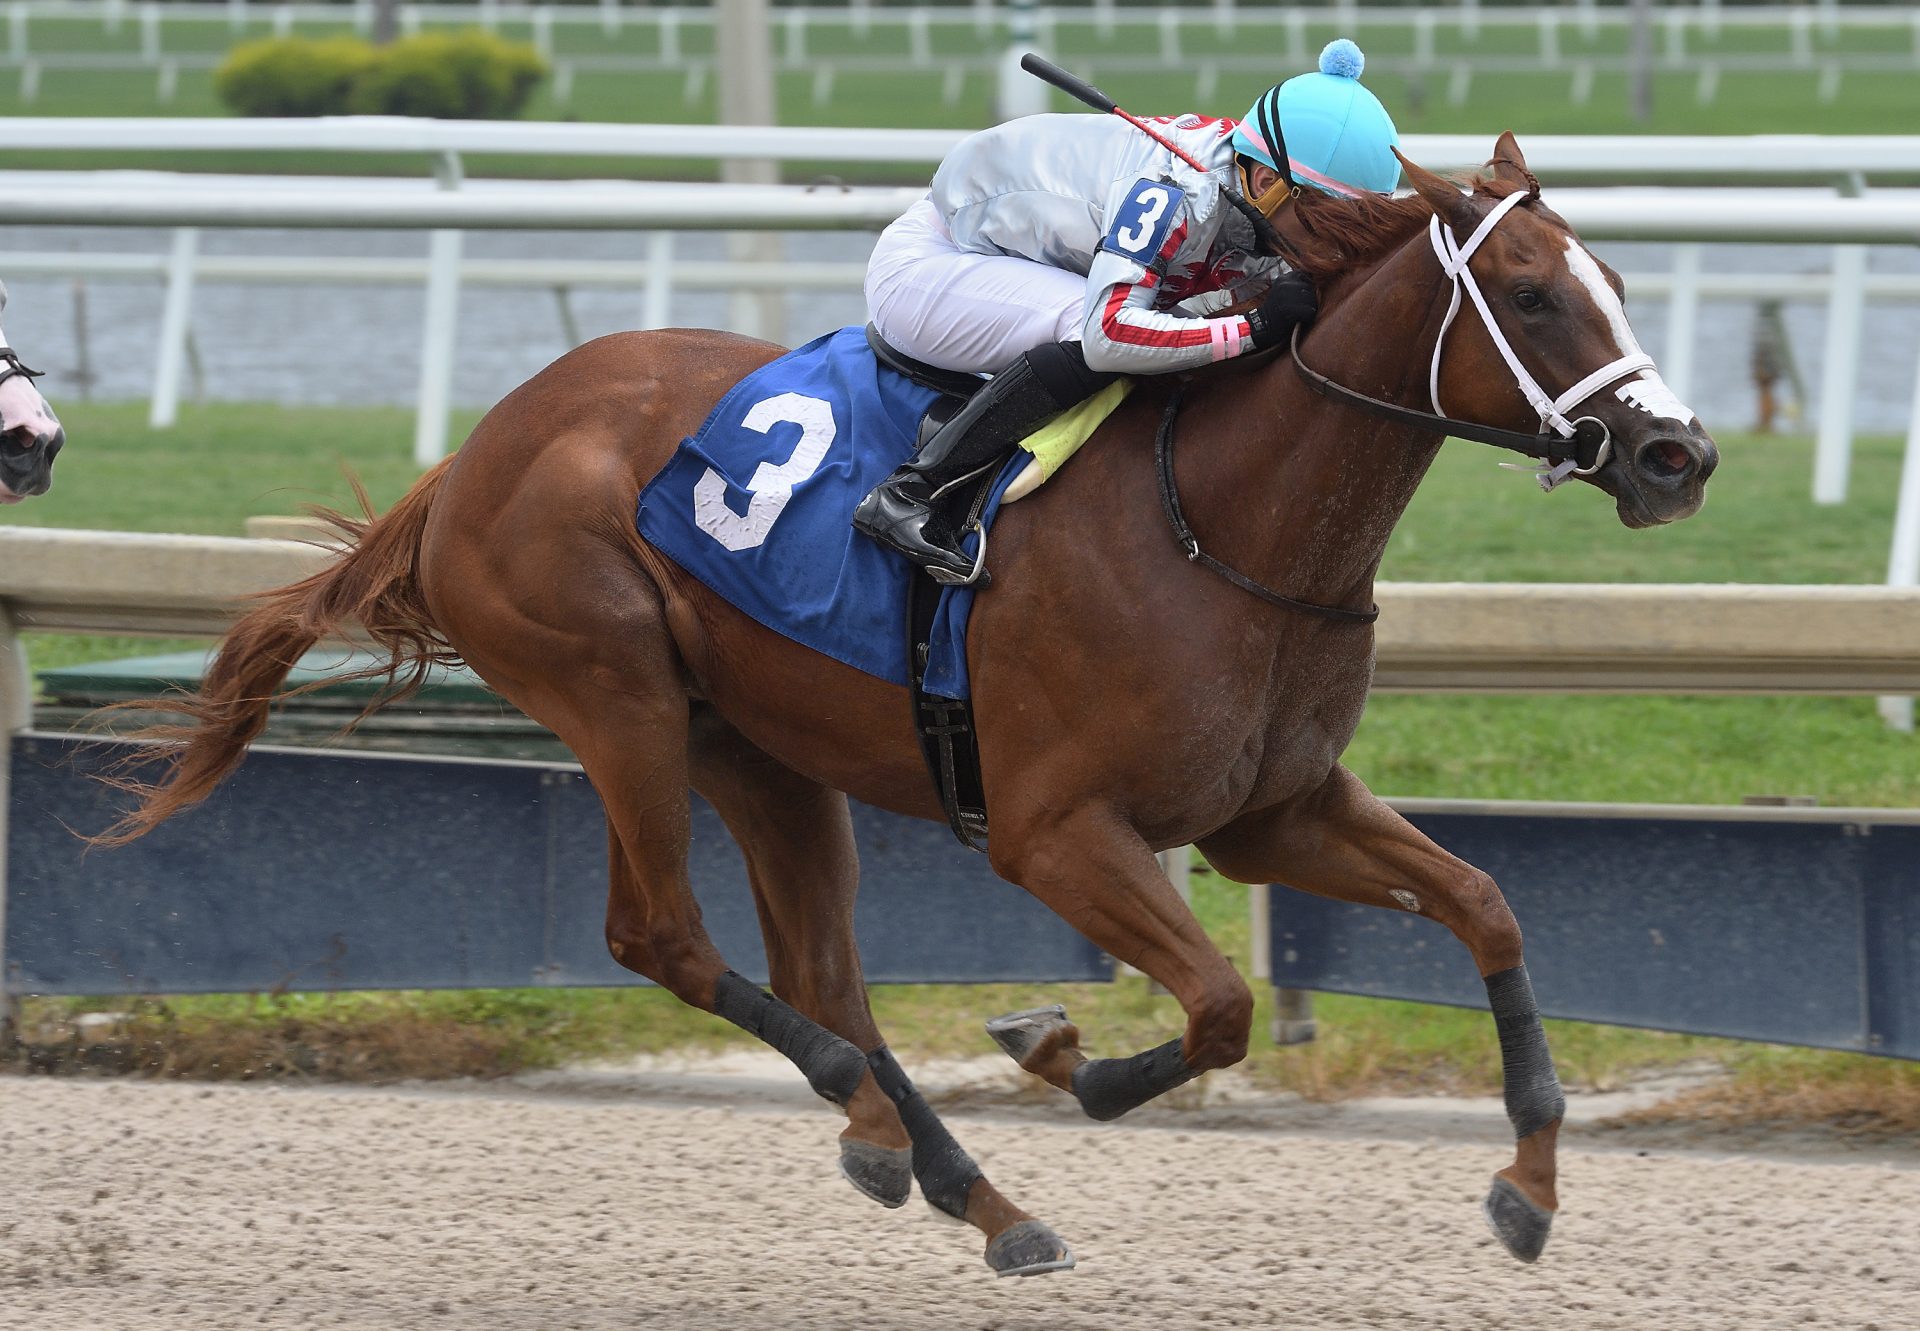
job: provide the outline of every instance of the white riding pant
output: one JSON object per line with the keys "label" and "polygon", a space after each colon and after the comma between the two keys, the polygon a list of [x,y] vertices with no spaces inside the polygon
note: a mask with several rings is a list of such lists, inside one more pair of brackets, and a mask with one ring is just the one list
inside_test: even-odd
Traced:
{"label": "white riding pant", "polygon": [[923,199],[885,229],[872,251],[864,284],[870,316],[881,336],[897,350],[938,367],[961,372],[993,373],[1036,346],[1081,338],[1088,283],[1083,275],[1018,257],[968,252],[957,247],[931,199]]}

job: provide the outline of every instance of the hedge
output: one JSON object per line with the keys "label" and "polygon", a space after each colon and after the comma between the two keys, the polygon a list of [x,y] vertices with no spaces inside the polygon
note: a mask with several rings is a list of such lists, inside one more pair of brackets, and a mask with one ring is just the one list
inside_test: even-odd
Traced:
{"label": "hedge", "polygon": [[478,30],[421,33],[379,48],[356,37],[283,37],[237,45],[215,73],[216,90],[226,106],[244,116],[310,116],[344,114],[385,114],[441,118],[502,119],[519,115],[548,69],[533,48]]}

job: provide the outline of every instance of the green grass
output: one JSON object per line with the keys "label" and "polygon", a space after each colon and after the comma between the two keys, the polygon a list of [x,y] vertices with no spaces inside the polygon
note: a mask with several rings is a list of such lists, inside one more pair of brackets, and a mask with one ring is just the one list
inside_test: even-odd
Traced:
{"label": "green grass", "polygon": [[[1909,71],[1847,74],[1835,99],[1822,101],[1818,72],[1724,73],[1712,104],[1698,104],[1693,71],[1658,75],[1653,117],[1643,124],[1631,118],[1624,77],[1598,76],[1585,103],[1571,100],[1569,73],[1479,75],[1456,106],[1445,77],[1409,76],[1381,68],[1369,79],[1406,133],[1522,133],[1878,133],[1920,122],[1920,82]],[[1090,73],[1124,105],[1137,109],[1238,115],[1271,80],[1285,75],[1283,29],[1250,23],[1223,37],[1198,13],[1181,30],[1182,57],[1172,69],[1130,74],[1100,67],[1100,59],[1155,55],[1160,41],[1152,27],[1124,27],[1103,39],[1088,22],[1059,24],[1055,58]],[[816,101],[812,73],[803,69],[780,75],[778,119],[787,124],[974,128],[992,121],[993,77],[972,71],[951,102],[943,93],[942,56],[962,57],[993,49],[964,24],[933,29],[934,70],[839,74],[825,101]],[[0,78],[0,115],[222,115],[209,71],[184,70],[172,101],[159,103],[156,76],[148,71],[52,71],[43,79],[37,101],[21,101],[17,78]],[[707,76],[691,97],[684,72],[660,74],[581,71],[568,104],[557,104],[551,83],[536,94],[528,118],[619,122],[710,123],[718,112],[714,80]],[[433,165],[425,157],[304,153],[101,153],[0,151],[0,167],[185,169],[362,174],[427,174]],[[514,159],[469,163],[476,174],[711,178],[707,164],[619,159]],[[29,35],[35,51],[137,51],[139,26],[130,20],[110,35],[97,22],[35,19]],[[597,27],[555,27],[556,55],[659,54],[654,26],[635,23],[610,36]],[[806,47],[813,57],[889,55],[906,50],[905,29],[878,25],[862,38],[849,27],[814,25]],[[1488,25],[1476,38],[1443,24],[1434,31],[1437,54],[1470,50],[1525,56],[1539,49],[1536,30]],[[1715,39],[1690,30],[1687,49],[1697,58],[1786,51],[1786,29],[1727,28]],[[163,48],[178,54],[216,52],[265,29],[174,21],[162,24]],[[1911,50],[1908,28],[1843,30],[1832,40],[1814,26],[1813,53]],[[1274,51],[1274,70],[1223,74],[1208,97],[1199,96],[1202,67],[1209,56],[1263,49]],[[926,165],[860,166],[795,163],[788,176],[805,180],[824,171],[865,180],[923,179]],[[1625,47],[1621,28],[1605,28],[1590,41],[1571,20],[1560,26],[1560,46],[1567,57],[1618,55]],[[1380,59],[1412,53],[1412,29],[1367,28],[1362,43]],[[679,44],[686,55],[711,51],[711,28],[687,26]],[[1329,19],[1305,25],[1309,50],[1338,31]],[[339,24],[301,25],[302,34],[342,30]],[[775,49],[784,49],[784,27],[775,27]],[[1080,109],[1057,96],[1056,109]]]}
{"label": "green grass", "polygon": [[[1747,794],[1810,794],[1830,805],[1910,806],[1920,801],[1920,753],[1913,738],[1887,731],[1866,699],[1384,696],[1375,698],[1346,761],[1375,788],[1390,795],[1730,803]],[[1608,502],[1579,486],[1548,497],[1474,445],[1449,445],[1394,536],[1382,573],[1397,580],[1874,582],[1882,575],[1900,454],[1893,440],[1861,441],[1850,502],[1828,509],[1809,502],[1809,441],[1722,434],[1724,461],[1702,516],[1671,528],[1633,533],[1620,527]],[[377,1076],[535,1066],[576,1058],[750,1042],[731,1028],[651,990],[517,990],[462,993],[195,997],[145,1009],[144,1026],[176,1070],[227,1076],[315,1066],[328,1075]],[[188,407],[174,430],[147,430],[142,405],[60,403],[72,439],[50,496],[6,510],[3,521],[42,525],[237,534],[246,516],[351,502],[342,468],[352,468],[383,507],[412,483],[410,414],[396,409],[300,409],[221,404]],[[1318,1096],[1382,1089],[1496,1089],[1497,1049],[1483,1013],[1323,995],[1317,1044],[1283,1051],[1257,1038],[1250,1068],[1262,1080]],[[1574,1023],[1551,1023],[1556,1053],[1570,1083],[1605,1086],[1652,1067],[1711,1058],[1733,1069],[1758,1103],[1798,1105],[1781,1088],[1818,1085],[1824,1114],[1854,1089],[1893,1121],[1920,1095],[1920,1077],[1880,1061]],[[874,991],[875,1010],[891,1041],[914,1057],[984,1052],[977,1020],[1003,1010],[1064,1001],[1098,1053],[1123,1053],[1161,1041],[1183,1024],[1174,1003],[1135,978],[1107,986],[888,986]],[[1249,956],[1246,889],[1203,872],[1195,877],[1195,913],[1245,972]],[[158,649],[152,640],[30,636],[29,659],[41,668]],[[1259,987],[1256,1031],[1266,1030],[1271,993]],[[44,1000],[28,1015],[56,1013],[74,1005]]]}

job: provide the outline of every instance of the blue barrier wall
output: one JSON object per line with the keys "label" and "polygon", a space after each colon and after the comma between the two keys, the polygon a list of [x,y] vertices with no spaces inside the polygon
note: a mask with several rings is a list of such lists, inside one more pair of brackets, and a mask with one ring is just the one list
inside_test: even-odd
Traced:
{"label": "blue barrier wall", "polygon": [[[1513,908],[1525,936],[1527,961],[1543,1011],[1552,1016],[1920,1058],[1920,815],[1905,811],[1751,810],[1746,817],[1583,816],[1575,805],[1560,813],[1413,812],[1409,818],[1442,846],[1493,875]],[[1466,949],[1433,921],[1406,913],[1330,902],[1276,886],[1269,901],[1273,984],[1485,1008],[1485,993]]]}
{"label": "blue barrier wall", "polygon": [[[5,983],[15,993],[82,994],[630,984],[643,982],[611,961],[604,944],[605,835],[600,802],[577,767],[261,749],[208,802],[125,849],[88,851],[69,828],[95,832],[110,823],[118,796],[89,777],[122,754],[123,746],[27,734],[13,745]],[[853,806],[863,866],[857,930],[867,976],[874,982],[1107,980],[1112,962],[1026,893],[992,875],[983,857],[962,850],[943,826]],[[711,937],[737,970],[764,980],[764,954],[742,859],[716,814],[695,800],[690,872]]]}

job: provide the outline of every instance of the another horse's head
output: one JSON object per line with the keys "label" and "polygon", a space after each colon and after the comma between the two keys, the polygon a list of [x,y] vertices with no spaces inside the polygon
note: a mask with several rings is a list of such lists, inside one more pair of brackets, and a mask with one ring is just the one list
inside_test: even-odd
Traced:
{"label": "another horse's head", "polygon": [[[33,372],[26,369],[7,344],[4,332],[0,330],[0,503],[15,503],[50,489],[53,460],[65,442],[64,432],[53,411],[33,383]],[[6,297],[5,285],[0,283],[0,312],[4,312]]]}
{"label": "another horse's head", "polygon": [[1702,507],[1705,484],[1718,463],[1718,450],[1691,410],[1671,391],[1642,351],[1628,323],[1622,302],[1623,286],[1617,275],[1594,257],[1567,223],[1538,201],[1538,186],[1511,134],[1502,135],[1495,150],[1492,180],[1471,193],[1402,159],[1410,181],[1462,247],[1510,194],[1525,195],[1486,235],[1467,263],[1486,303],[1478,318],[1469,299],[1455,322],[1436,378],[1449,415],[1525,431],[1541,428],[1548,411],[1537,394],[1531,402],[1520,374],[1499,348],[1484,316],[1488,315],[1525,371],[1565,420],[1595,419],[1605,427],[1613,442],[1607,460],[1584,478],[1614,498],[1623,524],[1639,528],[1684,519]]}

